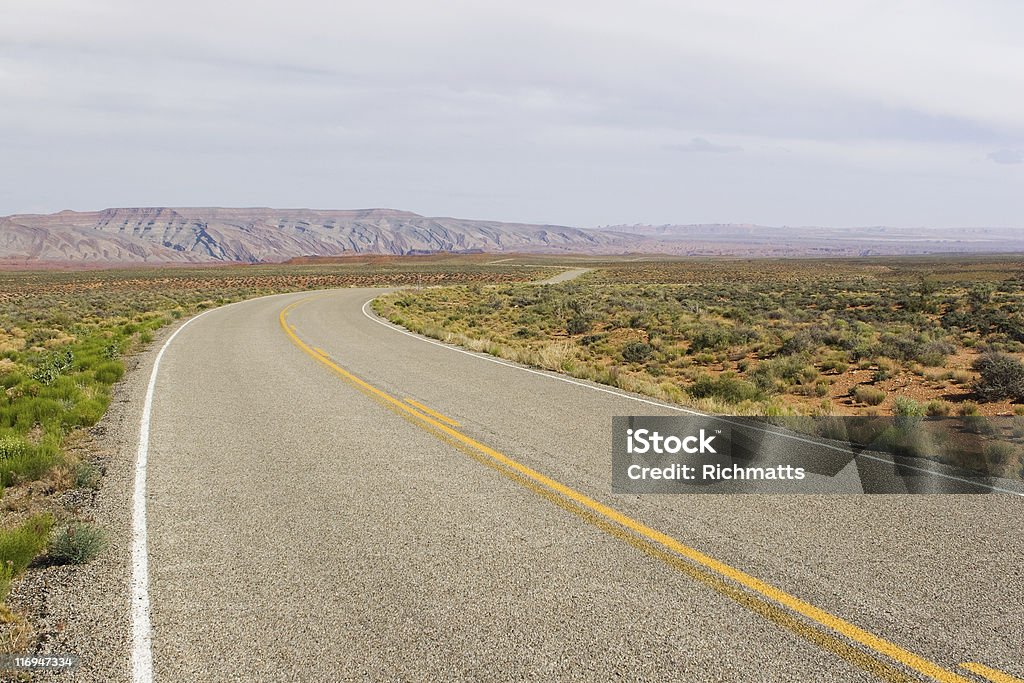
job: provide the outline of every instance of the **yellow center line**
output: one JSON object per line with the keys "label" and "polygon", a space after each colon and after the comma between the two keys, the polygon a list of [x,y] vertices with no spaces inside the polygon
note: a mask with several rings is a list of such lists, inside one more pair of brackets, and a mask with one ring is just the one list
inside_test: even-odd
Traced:
{"label": "yellow center line", "polygon": [[410,398],[406,398],[405,401],[425,413],[453,427],[461,427],[462,425],[456,421]]}
{"label": "yellow center line", "polygon": [[294,328],[287,323],[287,315],[296,306],[310,300],[311,297],[294,302],[283,309],[279,316],[280,325],[296,346],[350,382],[368,393],[405,412],[467,446],[550,490],[554,491],[605,518],[664,548],[737,583],[875,652],[883,655],[941,683],[973,683],[970,679],[948,670],[931,661],[727,564],[686,545],[668,535],[630,517],[483,444],[444,423],[409,406],[398,399],[366,382],[317,352],[296,334]]}
{"label": "yellow center line", "polygon": [[995,669],[973,662],[964,662],[959,665],[965,669],[977,675],[985,678],[995,683],[1024,683],[1022,679]]}

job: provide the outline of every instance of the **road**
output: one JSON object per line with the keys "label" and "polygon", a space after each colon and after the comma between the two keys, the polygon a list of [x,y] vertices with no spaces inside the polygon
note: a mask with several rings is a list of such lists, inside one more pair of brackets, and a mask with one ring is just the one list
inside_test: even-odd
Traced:
{"label": "road", "polygon": [[262,298],[211,311],[179,331],[162,357],[152,402],[145,497],[153,677],[158,681],[412,680],[983,681],[960,664],[977,662],[976,672],[1024,674],[1024,571],[1021,560],[1022,499],[1011,496],[623,496],[609,492],[610,416],[657,415],[674,412],[607,390],[501,364],[401,332],[367,315],[363,305],[381,291],[353,289]]}
{"label": "road", "polygon": [[588,268],[576,268],[563,271],[554,276],[540,282],[539,284],[552,284],[563,283],[575,279],[592,270]]}

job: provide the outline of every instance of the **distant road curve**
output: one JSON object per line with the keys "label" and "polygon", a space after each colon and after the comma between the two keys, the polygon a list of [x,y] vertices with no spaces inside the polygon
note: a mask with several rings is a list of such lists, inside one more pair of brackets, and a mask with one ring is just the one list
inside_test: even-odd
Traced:
{"label": "distant road curve", "polygon": [[554,284],[566,282],[577,278],[594,269],[588,268],[575,268],[558,274],[550,278],[538,282],[537,284]]}

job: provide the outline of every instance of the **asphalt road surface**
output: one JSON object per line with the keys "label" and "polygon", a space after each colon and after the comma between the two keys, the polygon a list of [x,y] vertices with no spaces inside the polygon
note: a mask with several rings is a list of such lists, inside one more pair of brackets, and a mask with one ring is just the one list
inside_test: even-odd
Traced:
{"label": "asphalt road surface", "polygon": [[156,681],[535,680],[852,681],[987,680],[977,674],[1024,676],[1024,499],[1013,496],[612,495],[610,481],[611,416],[675,414],[602,387],[563,381],[423,340],[373,319],[363,307],[379,290],[351,289],[263,298],[211,311],[182,329],[164,353],[152,402],[147,478],[148,594],[151,609],[152,673]]}

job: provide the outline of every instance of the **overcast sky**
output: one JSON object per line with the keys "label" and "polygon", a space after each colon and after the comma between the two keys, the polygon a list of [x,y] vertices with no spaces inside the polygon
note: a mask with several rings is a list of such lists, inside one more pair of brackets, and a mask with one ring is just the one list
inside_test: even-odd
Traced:
{"label": "overcast sky", "polygon": [[147,205],[202,205],[340,208],[393,207],[433,215],[570,224],[745,222],[782,225],[1024,226],[1024,8],[1018,0],[833,2],[803,1],[597,1],[487,2],[483,0],[227,2],[220,0],[4,0],[0,5],[0,214]]}

